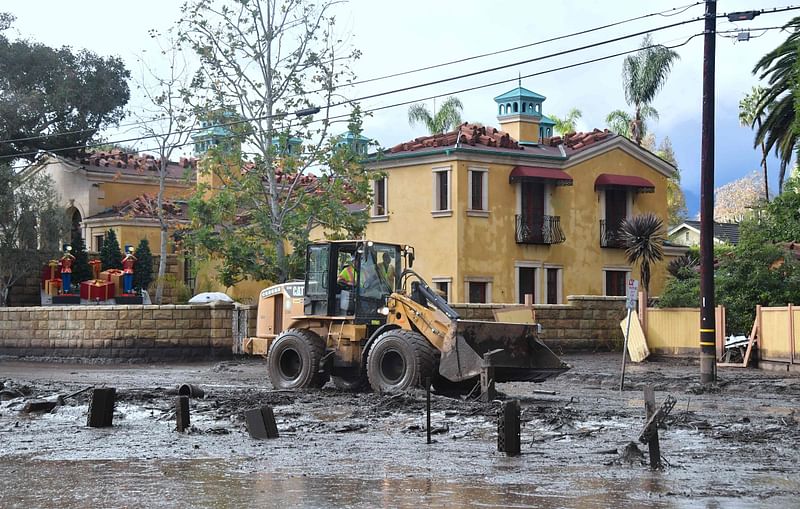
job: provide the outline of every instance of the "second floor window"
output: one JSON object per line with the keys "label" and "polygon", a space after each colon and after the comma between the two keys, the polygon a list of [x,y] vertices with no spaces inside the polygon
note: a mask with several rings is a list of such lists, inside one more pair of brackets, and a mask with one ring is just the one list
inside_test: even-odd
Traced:
{"label": "second floor window", "polygon": [[488,206],[487,202],[488,200],[487,186],[488,174],[487,170],[472,169],[468,172],[469,178],[469,209],[473,211],[488,211]]}
{"label": "second floor window", "polygon": [[374,201],[372,215],[375,216],[383,216],[388,214],[387,203],[387,179],[384,177],[374,181],[373,198]]}
{"label": "second floor window", "polygon": [[434,181],[434,211],[448,211],[451,209],[450,204],[450,172],[449,167],[445,169],[435,169],[433,173]]}

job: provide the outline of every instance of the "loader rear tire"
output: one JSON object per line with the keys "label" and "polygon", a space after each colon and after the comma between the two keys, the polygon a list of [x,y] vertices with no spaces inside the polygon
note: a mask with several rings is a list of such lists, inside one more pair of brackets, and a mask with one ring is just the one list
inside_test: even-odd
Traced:
{"label": "loader rear tire", "polygon": [[328,374],[320,372],[320,362],[325,352],[325,344],[321,337],[312,331],[297,329],[289,329],[279,335],[270,347],[267,358],[267,369],[270,380],[274,388],[281,389],[321,388],[328,380]]}
{"label": "loader rear tire", "polygon": [[367,362],[367,373],[369,382],[374,392],[400,392],[415,388],[423,388],[427,378],[434,377],[436,362],[436,349],[418,332],[394,329],[383,333],[376,339],[369,352]]}

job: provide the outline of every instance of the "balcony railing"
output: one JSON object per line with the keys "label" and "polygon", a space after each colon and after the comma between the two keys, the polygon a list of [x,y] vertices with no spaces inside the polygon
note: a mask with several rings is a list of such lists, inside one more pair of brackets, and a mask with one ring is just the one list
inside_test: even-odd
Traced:
{"label": "balcony railing", "polygon": [[564,234],[560,227],[560,216],[536,216],[532,217],[520,215],[516,215],[516,242],[519,244],[539,244],[546,245],[563,243],[566,239]]}
{"label": "balcony railing", "polygon": [[600,220],[600,246],[604,248],[624,248],[625,246],[618,237],[618,231],[620,224],[619,220],[612,223],[605,220]]}

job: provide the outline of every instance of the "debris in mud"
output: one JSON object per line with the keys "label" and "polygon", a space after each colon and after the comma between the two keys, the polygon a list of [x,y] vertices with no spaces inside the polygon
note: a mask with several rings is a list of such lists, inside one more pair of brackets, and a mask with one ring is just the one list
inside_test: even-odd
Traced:
{"label": "debris in mud", "polygon": [[21,413],[25,414],[36,413],[44,413],[53,411],[56,406],[58,406],[58,401],[38,400],[31,400],[26,402],[21,411]]}
{"label": "debris in mud", "polygon": [[25,397],[20,391],[13,389],[9,390],[4,390],[0,391],[0,401],[7,401],[18,398]]}
{"label": "debris in mud", "polygon": [[332,430],[336,433],[344,433],[358,431],[366,428],[368,426],[364,423],[346,423]]}
{"label": "debris in mud", "polygon": [[620,452],[620,456],[617,461],[621,463],[623,462],[631,465],[636,464],[644,466],[646,463],[644,454],[635,442],[631,441]]}
{"label": "debris in mud", "polygon": [[703,394],[713,394],[719,393],[723,390],[719,385],[715,385],[701,384],[692,384],[687,388],[687,392],[698,395]]}

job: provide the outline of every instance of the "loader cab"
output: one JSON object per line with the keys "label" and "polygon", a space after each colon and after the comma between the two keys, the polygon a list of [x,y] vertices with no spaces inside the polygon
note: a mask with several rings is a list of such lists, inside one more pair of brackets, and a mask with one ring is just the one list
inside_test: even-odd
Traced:
{"label": "loader cab", "polygon": [[386,317],[377,311],[386,304],[386,298],[400,286],[402,246],[368,241],[333,241],[308,245],[307,253],[304,310],[304,315],[354,317],[356,323],[374,323],[376,319],[383,323]]}

